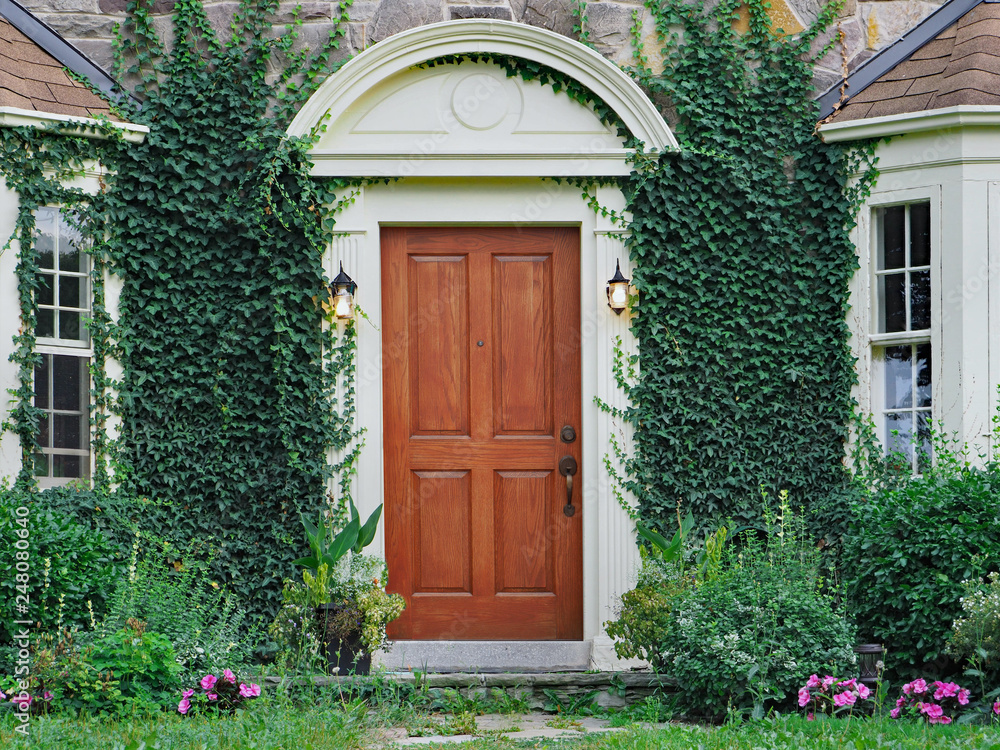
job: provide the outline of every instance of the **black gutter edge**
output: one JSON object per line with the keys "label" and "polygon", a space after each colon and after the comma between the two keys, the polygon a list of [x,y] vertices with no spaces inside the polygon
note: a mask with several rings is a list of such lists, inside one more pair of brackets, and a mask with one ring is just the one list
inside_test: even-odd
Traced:
{"label": "black gutter edge", "polygon": [[82,52],[63,38],[58,33],[19,4],[14,0],[0,0],[0,14],[22,33],[33,41],[65,67],[74,72],[85,77],[98,89],[105,93],[111,101],[119,100],[121,94],[114,79],[103,69],[91,60]]}
{"label": "black gutter edge", "polygon": [[[949,0],[895,42],[879,52],[850,73],[846,80],[847,92],[844,104],[897,65],[904,61],[982,2],[989,2],[997,0]],[[820,121],[824,120],[836,111],[840,102],[840,90],[844,82],[843,78],[815,100],[820,104]]]}

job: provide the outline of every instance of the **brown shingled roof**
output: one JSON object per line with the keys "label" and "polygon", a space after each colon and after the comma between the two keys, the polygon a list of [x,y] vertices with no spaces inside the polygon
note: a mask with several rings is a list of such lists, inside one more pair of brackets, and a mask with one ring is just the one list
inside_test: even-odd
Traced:
{"label": "brown shingled roof", "polygon": [[982,2],[963,15],[959,20],[852,97],[829,121],[839,122],[937,109],[960,105],[1000,105],[1000,2]]}
{"label": "brown shingled roof", "polygon": [[0,105],[41,112],[65,115],[88,117],[99,115],[110,115],[109,105],[85,86],[69,77],[62,64],[5,19],[0,18]]}

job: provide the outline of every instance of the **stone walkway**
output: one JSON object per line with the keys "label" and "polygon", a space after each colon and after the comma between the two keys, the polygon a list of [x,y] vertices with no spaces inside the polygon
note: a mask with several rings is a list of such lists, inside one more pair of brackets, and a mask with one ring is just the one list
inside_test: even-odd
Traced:
{"label": "stone walkway", "polygon": [[464,743],[484,736],[501,734],[513,740],[548,739],[579,736],[588,733],[599,733],[625,731],[620,728],[610,727],[608,720],[596,718],[581,718],[571,719],[551,714],[533,713],[504,715],[493,714],[475,717],[477,735],[468,734],[409,737],[406,728],[391,729],[385,732],[385,739],[397,747],[426,745],[438,743]]}

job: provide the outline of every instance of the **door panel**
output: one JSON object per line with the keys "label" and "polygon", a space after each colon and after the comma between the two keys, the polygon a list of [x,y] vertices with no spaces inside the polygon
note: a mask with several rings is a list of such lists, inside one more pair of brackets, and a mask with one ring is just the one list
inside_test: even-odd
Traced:
{"label": "door panel", "polygon": [[568,455],[581,462],[580,442],[564,444],[557,435],[565,424],[581,433],[579,232],[578,228],[382,228],[381,235],[383,279],[383,339],[386,548],[391,588],[407,597],[407,610],[389,629],[395,639],[582,639],[582,565],[579,473],[574,479],[573,501],[578,513],[566,517],[567,483],[557,470],[560,458]]}

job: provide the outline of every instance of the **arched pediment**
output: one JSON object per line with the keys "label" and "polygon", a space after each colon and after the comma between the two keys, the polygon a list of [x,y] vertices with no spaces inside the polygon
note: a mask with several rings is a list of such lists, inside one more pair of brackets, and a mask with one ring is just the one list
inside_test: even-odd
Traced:
{"label": "arched pediment", "polygon": [[321,121],[325,129],[311,149],[315,175],[366,176],[462,176],[617,175],[629,173],[628,152],[615,129],[606,125],[590,108],[539,82],[509,77],[494,63],[468,61],[430,67],[421,64],[444,56],[489,53],[514,56],[546,65],[576,79],[604,101],[649,151],[676,148],[676,141],[654,107],[631,79],[610,62],[581,44],[541,29],[508,22],[471,20],[423,26],[387,39],[360,54],[327,80],[303,107],[287,131],[296,137],[310,133]]}

